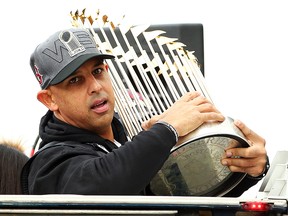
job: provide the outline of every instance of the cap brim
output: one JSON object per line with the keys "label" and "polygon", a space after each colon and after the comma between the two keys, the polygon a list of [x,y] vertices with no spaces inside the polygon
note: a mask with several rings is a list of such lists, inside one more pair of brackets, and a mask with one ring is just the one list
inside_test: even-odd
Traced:
{"label": "cap brim", "polygon": [[88,54],[82,55],[77,58],[71,62],[58,73],[55,77],[50,83],[49,85],[54,85],[59,83],[63,81],[73,73],[84,63],[88,60],[94,57],[97,57],[103,59],[111,59],[115,58],[115,56],[107,54],[91,53],[92,54]]}

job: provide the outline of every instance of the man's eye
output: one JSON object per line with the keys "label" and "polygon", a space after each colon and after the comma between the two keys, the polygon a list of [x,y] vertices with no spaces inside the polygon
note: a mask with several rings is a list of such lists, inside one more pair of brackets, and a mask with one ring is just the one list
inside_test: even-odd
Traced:
{"label": "man's eye", "polygon": [[102,68],[96,68],[93,72],[94,75],[100,74],[105,70]]}
{"label": "man's eye", "polygon": [[69,80],[70,85],[71,84],[73,84],[79,82],[80,78],[79,80],[79,77],[75,77]]}

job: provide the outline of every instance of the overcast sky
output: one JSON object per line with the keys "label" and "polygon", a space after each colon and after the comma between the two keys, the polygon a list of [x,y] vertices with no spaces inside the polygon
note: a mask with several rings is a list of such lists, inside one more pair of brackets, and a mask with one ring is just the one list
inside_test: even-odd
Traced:
{"label": "overcast sky", "polygon": [[29,148],[37,137],[39,120],[46,111],[45,107],[37,101],[36,96],[39,87],[29,66],[29,58],[36,45],[61,28],[71,27],[69,12],[85,9],[92,14],[99,9],[117,22],[124,14],[127,20],[134,24],[202,23],[204,27],[204,46],[206,83],[214,102],[223,113],[233,118],[237,118],[241,120],[266,139],[268,154],[272,158],[277,150],[287,150],[286,134],[287,130],[286,124],[288,120],[287,111],[287,83],[288,15],[285,0],[270,1],[266,0],[243,0],[235,1],[227,0],[209,1],[205,0],[193,1],[181,0],[174,2],[160,0],[132,1],[116,1],[55,0],[43,1],[35,0],[12,0],[0,2],[2,16],[0,37],[1,45],[1,68],[0,91],[1,97],[0,128],[1,136],[5,138],[19,139]]}

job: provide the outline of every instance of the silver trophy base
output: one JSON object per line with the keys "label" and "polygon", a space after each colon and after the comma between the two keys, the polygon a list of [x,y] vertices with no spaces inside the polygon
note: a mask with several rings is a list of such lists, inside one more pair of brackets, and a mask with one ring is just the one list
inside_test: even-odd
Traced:
{"label": "silver trophy base", "polygon": [[249,145],[241,131],[234,125],[232,118],[226,117],[224,121],[220,123],[206,123],[194,131],[179,140],[177,145],[172,149],[169,157],[160,170],[150,183],[151,192],[157,195],[200,196],[223,196],[232,189],[245,177],[246,173],[233,173],[225,166],[221,165],[221,159],[224,155],[226,149],[234,147],[249,147]]}

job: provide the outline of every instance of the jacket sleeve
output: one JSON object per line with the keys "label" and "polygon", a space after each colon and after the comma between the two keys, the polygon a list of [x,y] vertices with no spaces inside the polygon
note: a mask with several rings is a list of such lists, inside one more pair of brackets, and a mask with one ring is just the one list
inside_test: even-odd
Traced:
{"label": "jacket sleeve", "polygon": [[106,153],[100,150],[83,148],[67,146],[52,147],[42,152],[35,158],[30,170],[28,181],[30,194],[72,194],[115,195],[128,195],[139,194],[149,183],[153,177],[162,166],[170,154],[170,150],[176,143],[175,135],[166,127],[160,124],[155,124],[150,130],[141,132],[130,141],[109,153]]}

